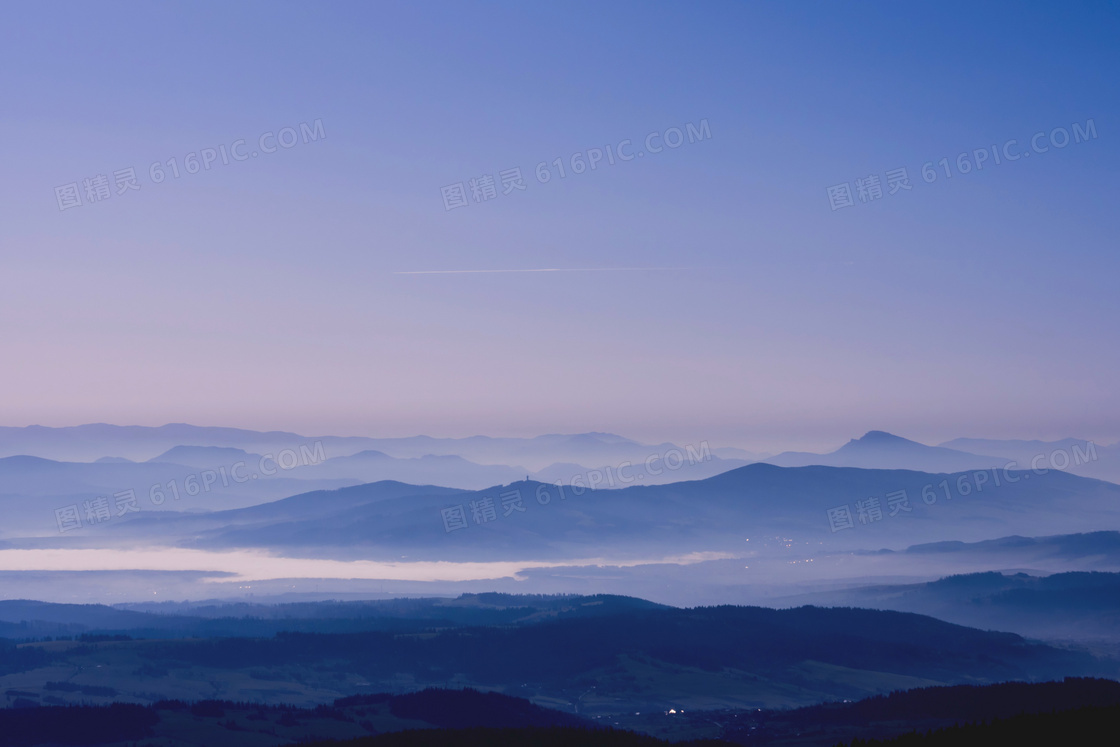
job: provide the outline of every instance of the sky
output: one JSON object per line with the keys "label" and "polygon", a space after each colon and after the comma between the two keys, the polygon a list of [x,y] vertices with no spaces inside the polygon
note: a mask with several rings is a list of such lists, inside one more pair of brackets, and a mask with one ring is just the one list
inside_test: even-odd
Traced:
{"label": "sky", "polygon": [[345,435],[503,436],[604,430],[651,441],[699,441],[772,450],[829,445],[877,428],[931,443],[959,436],[1120,439],[1116,273],[1120,7],[1103,3],[397,3],[42,3],[3,3],[0,19],[0,425],[179,422]]}

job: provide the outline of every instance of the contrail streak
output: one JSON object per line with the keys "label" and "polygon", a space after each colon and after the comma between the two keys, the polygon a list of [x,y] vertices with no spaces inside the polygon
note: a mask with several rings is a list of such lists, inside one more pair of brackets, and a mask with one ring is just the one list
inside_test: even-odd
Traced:
{"label": "contrail streak", "polygon": [[542,268],[520,269],[485,269],[451,270],[403,271],[397,271],[392,274],[409,275],[456,274],[486,274],[509,273],[535,273],[558,272],[599,272],[622,271],[672,271],[706,269],[699,267],[606,267],[604,268]]}

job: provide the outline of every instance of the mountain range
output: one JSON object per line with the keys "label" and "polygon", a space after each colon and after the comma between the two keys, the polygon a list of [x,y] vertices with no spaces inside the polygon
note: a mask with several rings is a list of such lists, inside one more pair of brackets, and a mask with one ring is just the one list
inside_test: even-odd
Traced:
{"label": "mountain range", "polygon": [[[939,475],[911,471],[823,467],[785,468],[756,463],[703,480],[590,492],[525,480],[480,491],[447,492],[413,488],[390,498],[380,483],[305,494],[249,509],[215,512],[202,516],[135,514],[110,526],[101,535],[106,541],[143,536],[149,541],[209,549],[257,547],[305,557],[392,559],[407,554],[433,560],[554,560],[601,557],[607,547],[612,558],[646,558],[696,552],[744,552],[750,539],[776,535],[813,546],[815,552],[908,545],[952,538],[970,542],[1014,534],[1075,533],[1120,524],[1120,486],[1056,471],[1040,474],[1002,470]],[[292,505],[316,508],[292,515]]]}
{"label": "mountain range", "polygon": [[[40,426],[0,427],[0,456],[28,455],[63,461],[93,461],[106,457],[124,458],[134,461],[149,460],[178,446],[201,446],[234,448],[261,454],[322,444],[328,457],[350,456],[362,451],[379,451],[396,458],[417,458],[427,456],[456,456],[481,464],[521,465],[530,470],[541,470],[557,463],[576,463],[588,469],[625,462],[641,463],[652,455],[662,455],[669,450],[687,448],[671,443],[649,445],[609,433],[553,434],[527,438],[497,438],[482,436],[459,438],[436,438],[425,436],[390,438],[307,436],[286,432],[260,432],[242,429],[173,424],[157,427],[90,424],[81,426],[54,428]],[[756,455],[736,449],[721,449],[713,458],[742,462],[754,460]],[[696,443],[693,448],[699,452],[705,446]]]}

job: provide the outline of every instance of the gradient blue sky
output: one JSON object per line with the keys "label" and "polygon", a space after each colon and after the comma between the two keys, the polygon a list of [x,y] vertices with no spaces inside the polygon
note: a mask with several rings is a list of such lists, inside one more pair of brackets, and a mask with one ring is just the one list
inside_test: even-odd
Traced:
{"label": "gradient blue sky", "polygon": [[[67,425],[94,421],[154,425],[172,421],[343,434],[515,435],[602,429],[644,439],[698,440],[760,448],[826,445],[876,427],[932,442],[954,436],[1120,438],[1117,301],[1119,11],[1115,4],[961,3],[25,3],[0,8],[0,330],[0,424]],[[532,174],[537,163],[627,139],[705,120],[712,138],[540,185]],[[231,142],[320,119],[326,139],[154,184],[148,165]],[[1097,138],[926,184],[922,164],[1015,139],[1022,152],[1033,134],[1092,120]],[[447,212],[440,187],[520,166],[527,190]],[[864,204],[830,210],[826,187],[906,166],[913,189]],[[60,212],[54,187],[132,166],[142,189]],[[418,270],[687,267],[598,272],[401,275]]]}

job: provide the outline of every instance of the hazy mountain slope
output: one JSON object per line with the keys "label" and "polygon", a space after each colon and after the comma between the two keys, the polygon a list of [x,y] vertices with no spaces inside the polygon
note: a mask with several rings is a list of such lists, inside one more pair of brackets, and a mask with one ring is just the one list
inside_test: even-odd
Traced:
{"label": "hazy mountain slope", "polygon": [[[1082,439],[1068,438],[1052,441],[1013,439],[996,439],[958,438],[940,444],[941,447],[984,454],[1009,459],[1015,459],[1027,464],[1036,454],[1045,454],[1056,449],[1071,449],[1076,445],[1084,447],[1086,442]],[[1102,446],[1097,444],[1098,450]]]}
{"label": "hazy mountain slope", "polygon": [[[252,505],[274,500],[310,489],[335,488],[362,481],[357,479],[299,479],[313,476],[307,471],[279,469],[269,462],[263,472],[256,461],[240,459],[234,462],[214,465],[209,471],[192,466],[161,461],[139,463],[108,461],[94,463],[62,462],[26,456],[0,458],[0,509],[5,517],[0,529],[3,536],[50,535],[59,533],[55,510],[75,505],[83,525],[113,523],[136,514],[118,504],[118,497],[131,491],[136,496],[134,506],[140,513],[176,510],[195,511]],[[109,514],[95,523],[88,520],[85,502],[105,498]]]}
{"label": "hazy mountain slope", "polygon": [[1120,531],[1097,531],[1086,533],[1033,537],[1013,536],[975,542],[947,541],[917,545],[905,549],[905,553],[914,555],[931,554],[951,554],[987,558],[986,562],[1025,562],[1046,558],[1077,558],[1096,557],[1112,565],[1120,564]]}
{"label": "hazy mountain slope", "polygon": [[788,601],[792,604],[811,604],[845,605],[912,612],[928,615],[959,624],[986,629],[1005,630],[1037,638],[1099,639],[1120,642],[1120,573],[1064,573],[1045,577],[990,572],[955,576],[924,584],[861,587],[842,591],[802,595]]}
{"label": "hazy mountain slope", "polygon": [[664,459],[655,459],[648,464],[641,462],[624,465],[620,473],[619,465],[600,465],[592,469],[575,463],[556,463],[531,474],[531,479],[542,482],[556,483],[601,489],[621,488],[633,485],[653,485],[692,480],[703,479],[753,463],[755,460],[723,458],[705,452],[701,458],[686,459],[678,464],[673,457],[667,464]]}
{"label": "hazy mountain slope", "polygon": [[357,479],[367,482],[382,480],[392,480],[416,484],[432,484],[471,489],[479,489],[524,478],[527,471],[519,467],[502,465],[480,465],[456,455],[427,455],[419,457],[396,458],[379,451],[367,450],[352,455],[330,458],[318,465],[304,469],[321,479]]}
{"label": "hazy mountain slope", "polygon": [[[172,511],[220,510],[254,505],[302,492],[390,480],[422,485],[436,484],[478,489],[524,477],[524,470],[496,465],[478,465],[456,456],[399,459],[376,452],[362,452],[353,456],[324,459],[322,452],[292,450],[261,455],[230,447],[177,446],[145,462],[101,459],[96,462],[62,462],[26,456],[0,458],[0,509],[6,509],[2,530],[4,537],[58,533],[55,509],[77,505],[85,528],[94,523],[115,523],[138,515]],[[98,522],[86,521],[85,503],[104,496],[112,513]],[[131,490],[136,495],[135,512],[123,512],[115,497]]]}
{"label": "hazy mountain slope", "polygon": [[283,470],[290,477],[324,484],[343,482],[368,483],[387,480],[416,484],[430,484],[469,489],[478,489],[523,478],[526,473],[524,469],[502,465],[480,465],[457,456],[427,456],[412,458],[397,458],[378,451],[367,450],[346,456],[328,457],[325,451],[308,450],[295,456],[286,455],[278,461],[278,454],[252,454],[239,449],[219,447],[178,446],[148,462],[177,462],[199,468],[215,469],[240,462],[246,465],[241,474]]}
{"label": "hazy mountain slope", "polygon": [[246,524],[268,526],[283,522],[313,522],[363,505],[410,496],[423,496],[437,500],[449,500],[458,495],[468,493],[462,489],[427,485],[414,485],[387,480],[330,490],[316,490],[242,508],[191,514],[179,512],[151,512],[132,515],[114,525],[105,534],[113,538],[137,536],[153,537],[186,535],[206,531],[219,531]]}
{"label": "hazy mountain slope", "polygon": [[[1043,468],[1064,468],[1076,474],[1120,483],[1120,443],[1108,445],[1089,442],[1083,439],[1068,438],[1050,442],[1037,440],[1007,440],[960,438],[941,444],[945,447],[985,453],[1008,460],[1015,460],[1019,465],[1028,466],[1035,462]],[[1062,467],[1068,460],[1068,466]]]}

